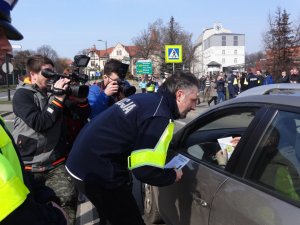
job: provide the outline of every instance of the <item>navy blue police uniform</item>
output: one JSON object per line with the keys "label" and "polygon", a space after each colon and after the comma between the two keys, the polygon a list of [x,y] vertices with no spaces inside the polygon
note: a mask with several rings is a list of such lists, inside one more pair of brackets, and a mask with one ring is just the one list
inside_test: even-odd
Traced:
{"label": "navy blue police uniform", "polygon": [[[156,93],[152,94],[138,94],[124,99],[118,102],[94,118],[91,123],[87,124],[80,133],[75,142],[67,161],[67,169],[74,179],[77,186],[91,201],[96,207],[99,213],[104,213],[104,216],[116,224],[126,224],[125,219],[129,218],[128,224],[144,224],[134,199],[131,193],[131,182],[130,173],[128,167],[128,158],[133,151],[155,149],[170,121],[179,118],[178,108],[175,100],[175,96],[171,95],[167,90],[160,90]],[[147,184],[158,186],[170,185],[176,181],[176,172],[172,169],[164,169],[153,166],[147,164],[134,168],[132,171],[136,178]],[[126,215],[126,218],[119,217],[115,218],[118,213]]]}

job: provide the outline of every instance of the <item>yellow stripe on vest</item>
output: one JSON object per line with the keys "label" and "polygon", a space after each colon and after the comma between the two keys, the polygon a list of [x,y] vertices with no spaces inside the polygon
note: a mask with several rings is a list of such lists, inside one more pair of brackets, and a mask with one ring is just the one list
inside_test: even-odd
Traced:
{"label": "yellow stripe on vest", "polygon": [[165,163],[167,154],[167,151],[172,138],[175,124],[173,124],[175,123],[170,121],[170,122],[166,128],[160,139],[154,149],[146,149],[133,151],[129,157],[128,158],[128,168],[131,170],[138,167],[145,166],[145,165],[152,166],[160,168],[164,168]]}
{"label": "yellow stripe on vest", "polygon": [[1,201],[0,208],[0,221],[1,221],[11,213],[24,202],[26,198],[29,191],[27,188],[19,178],[15,176],[9,181],[5,183],[0,188],[0,197]]}

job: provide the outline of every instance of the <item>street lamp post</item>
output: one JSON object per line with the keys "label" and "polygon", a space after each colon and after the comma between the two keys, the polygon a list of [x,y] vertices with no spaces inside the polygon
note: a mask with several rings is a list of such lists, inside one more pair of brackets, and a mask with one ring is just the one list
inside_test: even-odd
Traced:
{"label": "street lamp post", "polygon": [[103,40],[99,39],[98,41],[105,42],[105,46],[106,50],[105,53],[107,57],[107,40]]}

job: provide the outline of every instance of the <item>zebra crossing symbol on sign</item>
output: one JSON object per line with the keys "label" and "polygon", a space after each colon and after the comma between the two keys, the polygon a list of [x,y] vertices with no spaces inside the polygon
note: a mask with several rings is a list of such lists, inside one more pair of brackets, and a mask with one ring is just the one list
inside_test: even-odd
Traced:
{"label": "zebra crossing symbol on sign", "polygon": [[182,63],[182,45],[166,45],[165,48],[165,62],[168,63]]}
{"label": "zebra crossing symbol on sign", "polygon": [[169,59],[179,59],[179,49],[174,49],[176,48],[172,49],[168,49],[169,51]]}

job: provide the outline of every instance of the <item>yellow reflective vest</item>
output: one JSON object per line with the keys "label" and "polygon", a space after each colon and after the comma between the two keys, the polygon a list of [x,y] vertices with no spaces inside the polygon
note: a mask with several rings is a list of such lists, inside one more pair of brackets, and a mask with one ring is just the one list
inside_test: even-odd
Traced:
{"label": "yellow reflective vest", "polygon": [[128,168],[131,170],[135,168],[147,165],[148,166],[152,166],[160,168],[164,168],[168,149],[170,143],[173,136],[174,126],[175,126],[174,122],[170,121],[168,125],[164,131],[161,137],[156,145],[154,149],[145,149],[133,151],[129,157],[128,158]]}
{"label": "yellow reflective vest", "polygon": [[19,159],[11,140],[7,133],[3,120],[0,118],[1,122],[0,129],[0,202],[1,200],[0,209],[0,222],[11,213],[25,201],[29,192],[23,181],[22,171]]}
{"label": "yellow reflective vest", "polygon": [[154,92],[155,88],[155,86],[152,82],[152,84],[146,87],[147,92]]}

